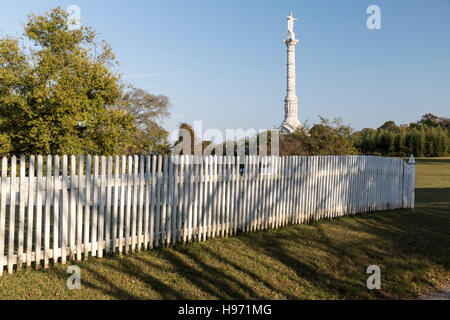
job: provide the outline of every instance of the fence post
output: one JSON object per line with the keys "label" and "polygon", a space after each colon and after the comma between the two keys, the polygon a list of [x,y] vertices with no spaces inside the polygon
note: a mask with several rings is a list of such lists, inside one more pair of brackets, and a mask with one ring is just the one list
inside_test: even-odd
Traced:
{"label": "fence post", "polygon": [[413,154],[411,154],[408,164],[409,164],[409,169],[411,173],[411,177],[410,194],[411,203],[410,204],[410,208],[414,208],[415,198],[415,160]]}
{"label": "fence post", "polygon": [[0,277],[3,273],[3,270],[5,262],[4,251],[5,232],[6,210],[6,195],[7,181],[6,183],[7,175],[7,157],[2,158],[1,179],[1,187],[0,194],[1,192],[0,201]]}

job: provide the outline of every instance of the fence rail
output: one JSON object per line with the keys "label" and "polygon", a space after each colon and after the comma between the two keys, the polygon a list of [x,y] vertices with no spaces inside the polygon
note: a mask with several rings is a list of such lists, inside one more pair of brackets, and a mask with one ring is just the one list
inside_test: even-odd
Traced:
{"label": "fence rail", "polygon": [[224,157],[211,156],[202,158],[190,156],[104,157],[30,156],[28,160],[23,157],[2,158],[0,185],[0,276],[6,268],[9,273],[26,265],[38,268],[59,262],[63,264],[69,259],[78,261],[93,256],[100,257],[109,252],[127,253],[180,242],[201,241],[218,236],[234,235],[239,231],[246,232],[308,222],[314,220],[371,211],[414,207],[414,167],[399,159],[361,156],[294,156],[286,157],[266,156]]}

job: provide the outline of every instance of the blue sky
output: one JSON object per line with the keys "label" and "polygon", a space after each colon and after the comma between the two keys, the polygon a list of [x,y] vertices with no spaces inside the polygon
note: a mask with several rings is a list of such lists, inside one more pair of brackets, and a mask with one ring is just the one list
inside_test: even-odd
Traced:
{"label": "blue sky", "polygon": [[[297,95],[299,99],[299,115],[301,122],[316,123],[319,115],[331,119],[339,117],[356,129],[379,126],[389,119],[402,124],[418,120],[423,113],[430,113],[450,117],[450,0],[409,0],[381,1],[377,0],[315,1],[230,1],[197,0],[183,1],[26,1],[22,0],[12,2],[4,0],[0,14],[0,35],[20,35],[28,13],[40,13],[57,6],[79,5],[83,24],[91,25],[112,46],[120,63],[120,70],[126,81],[155,94],[166,94],[172,101],[172,117],[163,124],[171,131],[181,122],[203,121],[203,128],[242,128],[269,129],[278,126],[283,119],[283,101],[285,93],[286,51],[282,41],[286,36],[286,17],[291,10],[297,18],[295,33],[300,42],[297,46]],[[366,26],[366,9],[371,3],[381,7],[381,30],[368,30]]]}

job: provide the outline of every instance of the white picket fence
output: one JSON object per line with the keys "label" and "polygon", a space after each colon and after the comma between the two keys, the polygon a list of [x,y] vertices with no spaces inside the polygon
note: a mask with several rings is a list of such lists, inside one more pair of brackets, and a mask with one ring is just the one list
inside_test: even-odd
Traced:
{"label": "white picket fence", "polygon": [[218,236],[234,235],[239,231],[246,232],[308,222],[314,220],[371,211],[414,207],[414,161],[409,165],[400,159],[360,156],[293,156],[287,157],[265,156],[228,157],[158,156],[86,157],[32,156],[19,158],[2,158],[1,169],[0,221],[0,276],[6,266],[9,273],[24,266],[45,267],[58,262],[65,264],[67,259],[77,261],[93,256],[100,257],[109,252],[127,253],[180,242],[201,241]]}

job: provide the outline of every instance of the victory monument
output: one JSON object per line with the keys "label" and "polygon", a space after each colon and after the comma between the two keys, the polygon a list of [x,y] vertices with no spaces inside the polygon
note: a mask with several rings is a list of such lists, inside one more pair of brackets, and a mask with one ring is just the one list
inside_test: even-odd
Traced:
{"label": "victory monument", "polygon": [[288,32],[287,39],[283,40],[287,48],[287,91],[284,103],[285,117],[283,122],[280,127],[280,132],[283,134],[288,134],[294,132],[297,128],[301,128],[303,127],[298,118],[298,100],[296,94],[296,84],[295,61],[295,47],[299,41],[299,40],[295,38],[294,27],[294,23],[297,19],[293,17],[292,11],[287,18],[288,24]]}

